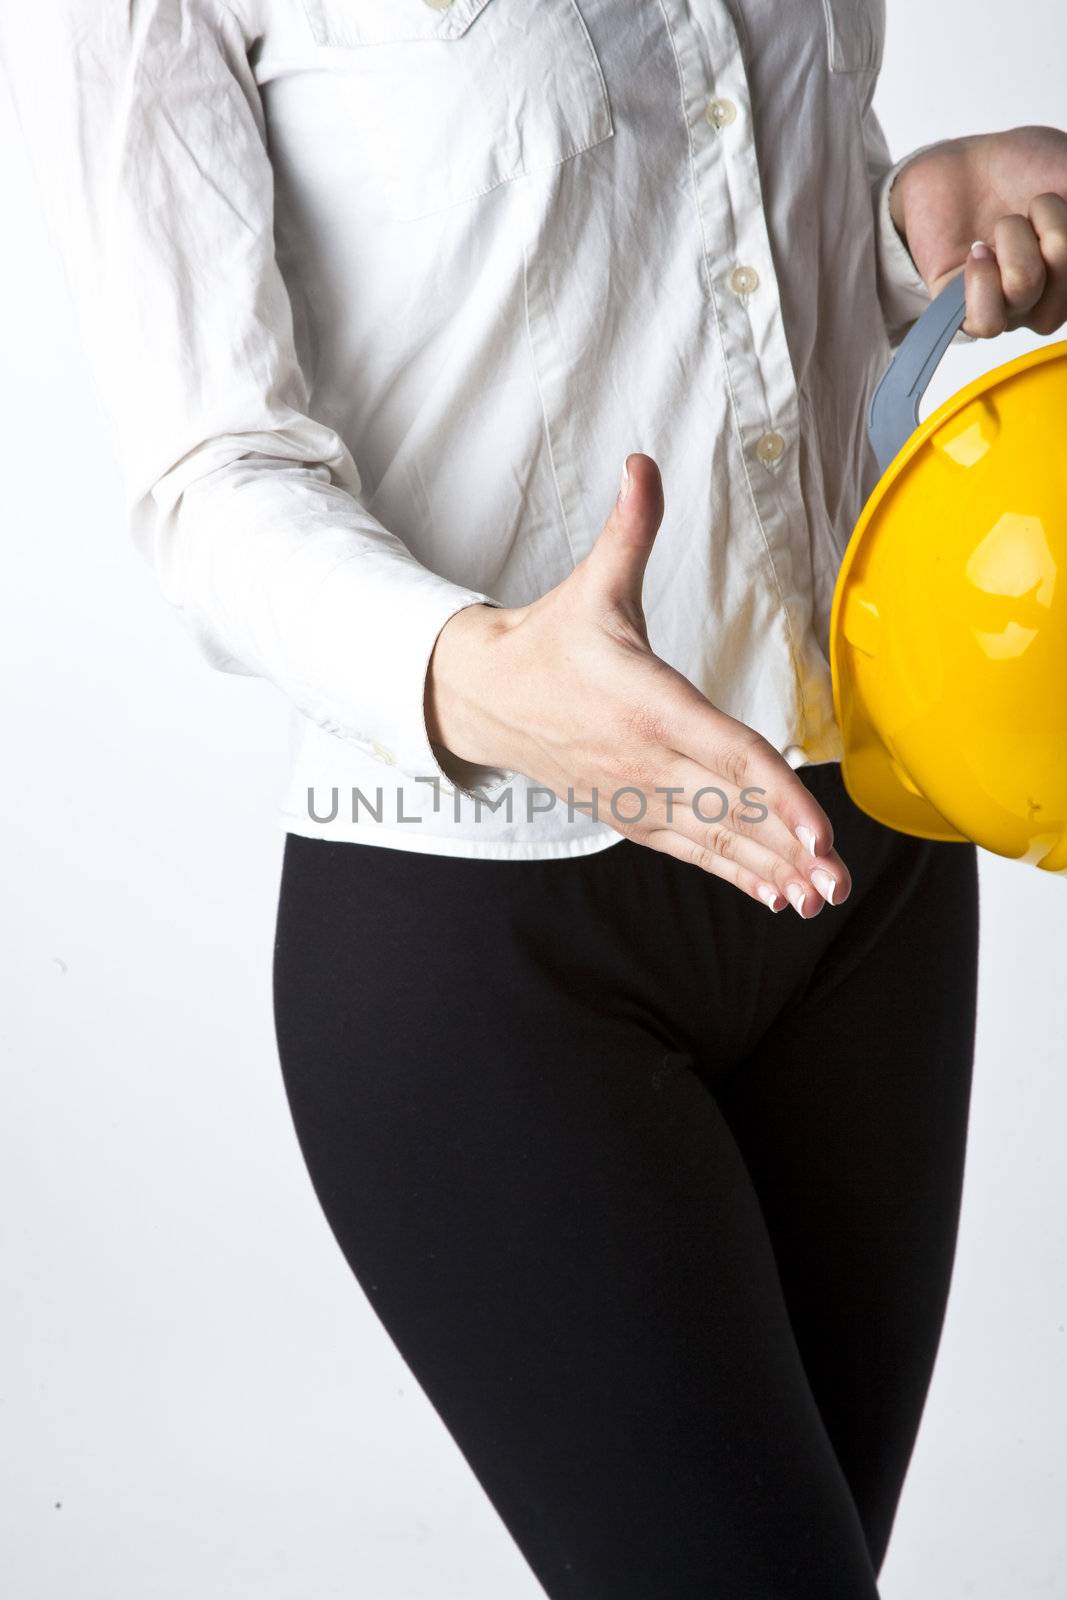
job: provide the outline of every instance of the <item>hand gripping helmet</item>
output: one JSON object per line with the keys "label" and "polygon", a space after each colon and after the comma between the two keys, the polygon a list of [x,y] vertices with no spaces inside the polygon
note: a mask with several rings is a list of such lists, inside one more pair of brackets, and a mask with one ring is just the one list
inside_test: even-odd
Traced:
{"label": "hand gripping helmet", "polygon": [[969,840],[999,855],[1067,874],[1067,341],[1040,347],[970,383],[918,425],[918,404],[933,372],[965,316],[962,271],[927,308],[900,346],[872,399],[867,428],[882,474],[859,519],[843,558],[831,612],[830,641],[835,711],[843,742],[842,777],[852,799],[868,815],[902,833],[940,840]]}

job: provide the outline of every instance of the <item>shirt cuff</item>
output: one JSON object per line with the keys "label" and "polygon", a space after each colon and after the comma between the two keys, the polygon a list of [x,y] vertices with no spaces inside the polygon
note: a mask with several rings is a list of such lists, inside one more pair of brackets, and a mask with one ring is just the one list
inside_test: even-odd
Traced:
{"label": "shirt cuff", "polygon": [[[891,348],[899,345],[911,326],[930,304],[931,296],[907,246],[897,230],[890,209],[890,193],[895,179],[908,164],[933,145],[925,145],[913,151],[895,163],[877,182],[873,199],[874,207],[879,297]],[[952,340],[952,344],[970,344],[976,340],[961,329]]]}

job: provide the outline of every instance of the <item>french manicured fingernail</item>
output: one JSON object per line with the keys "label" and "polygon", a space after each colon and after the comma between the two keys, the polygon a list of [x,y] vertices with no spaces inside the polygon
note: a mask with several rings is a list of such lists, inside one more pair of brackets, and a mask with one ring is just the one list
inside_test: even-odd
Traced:
{"label": "french manicured fingernail", "polygon": [[786,894],[790,902],[799,915],[803,916],[804,906],[806,897],[802,888],[798,884],[792,883],[786,888]]}
{"label": "french manicured fingernail", "polygon": [[991,259],[994,253],[990,247],[980,239],[972,243],[970,254],[976,259]]}
{"label": "french manicured fingernail", "polygon": [[777,912],[784,909],[784,902],[779,904],[780,895],[771,885],[761,884],[758,888],[758,895],[772,911]]}
{"label": "french manicured fingernail", "polygon": [[630,475],[627,458],[623,465],[618,496],[618,503],[622,504],[628,493],[630,485]]}
{"label": "french manicured fingernail", "polygon": [[836,880],[822,868],[811,871],[811,881],[827,903],[832,905],[834,893],[836,889]]}
{"label": "french manicured fingernail", "polygon": [[804,825],[798,825],[795,830],[796,836],[813,857],[817,854],[815,833],[812,829]]}

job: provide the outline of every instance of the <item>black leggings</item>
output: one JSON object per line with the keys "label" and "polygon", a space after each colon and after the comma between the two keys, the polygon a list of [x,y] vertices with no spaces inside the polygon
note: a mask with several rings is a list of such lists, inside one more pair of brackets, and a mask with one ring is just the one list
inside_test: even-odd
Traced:
{"label": "black leggings", "polygon": [[836,763],[799,772],[830,816],[854,885],[850,899],[805,923],[789,907],[777,916],[724,882],[626,839],[586,858],[525,862],[475,860],[287,836],[275,955],[275,1013],[284,1086],[304,1160],[326,1219],[369,1301],[551,1600],[856,1600],[873,1597],[938,1346],[955,1246],[968,1116],[976,998],[977,880],[975,848],[900,836],[867,819],[846,796]]}

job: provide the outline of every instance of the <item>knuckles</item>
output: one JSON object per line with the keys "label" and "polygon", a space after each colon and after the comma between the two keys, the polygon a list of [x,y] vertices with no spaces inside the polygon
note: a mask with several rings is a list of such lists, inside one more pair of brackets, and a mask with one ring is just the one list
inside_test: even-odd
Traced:
{"label": "knuckles", "polygon": [[666,719],[660,707],[642,702],[631,706],[623,713],[622,720],[626,733],[641,745],[661,746],[667,742],[667,732]]}
{"label": "knuckles", "polygon": [[735,853],[737,837],[725,823],[716,823],[708,826],[704,833],[703,848],[708,855],[722,860],[733,861]]}
{"label": "knuckles", "polygon": [[1055,309],[1050,308],[1033,314],[1028,318],[1027,325],[1035,332],[1041,335],[1050,335],[1058,330],[1067,318],[1067,305],[1063,305]]}
{"label": "knuckles", "polygon": [[762,736],[750,729],[739,733],[717,756],[718,771],[728,784],[739,789],[745,788],[755,776],[760,762],[770,750],[770,746]]}
{"label": "knuckles", "polygon": [[705,871],[713,871],[717,860],[708,850],[694,841],[684,853],[684,858],[691,864]]}
{"label": "knuckles", "polygon": [[993,338],[1006,331],[1007,321],[1004,315],[992,315],[987,312],[967,317],[966,331],[976,338],[981,339]]}
{"label": "knuckles", "polygon": [[1042,267],[1004,265],[1001,271],[1001,280],[1003,289],[1008,299],[1013,303],[1028,302],[1033,305],[1045,287],[1047,275]]}
{"label": "knuckles", "polygon": [[1046,262],[1057,266],[1067,264],[1067,224],[1057,224],[1044,229],[1041,234],[1041,249]]}
{"label": "knuckles", "polygon": [[647,744],[640,742],[636,746],[624,738],[607,750],[603,757],[606,774],[616,788],[627,787],[637,788],[649,795],[663,780],[662,773]]}

